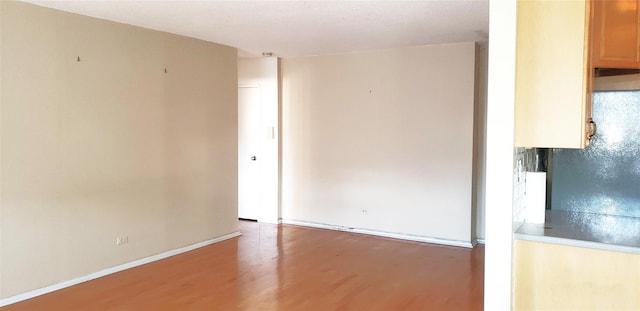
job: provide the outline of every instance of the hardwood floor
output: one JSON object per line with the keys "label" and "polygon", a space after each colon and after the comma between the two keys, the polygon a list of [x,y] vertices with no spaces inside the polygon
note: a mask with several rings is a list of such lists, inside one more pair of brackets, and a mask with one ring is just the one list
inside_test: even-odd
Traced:
{"label": "hardwood floor", "polygon": [[472,250],[326,230],[283,225],[279,226],[240,221],[239,228],[242,236],[159,261],[124,271],[2,308],[1,311],[37,310],[306,310],[483,310],[484,246],[478,246]]}

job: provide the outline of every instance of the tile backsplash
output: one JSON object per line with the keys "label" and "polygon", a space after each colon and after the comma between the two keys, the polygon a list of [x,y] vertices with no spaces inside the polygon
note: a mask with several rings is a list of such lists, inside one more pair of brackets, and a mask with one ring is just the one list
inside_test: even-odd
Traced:
{"label": "tile backsplash", "polygon": [[524,148],[514,148],[514,158],[513,169],[514,167],[513,182],[513,230],[515,230],[524,222],[525,184],[526,183],[525,176],[525,172],[535,170],[536,158],[536,149],[532,148],[528,149]]}
{"label": "tile backsplash", "polygon": [[593,98],[593,118],[597,124],[597,133],[592,139],[590,145],[584,149],[554,149],[552,154],[551,187],[551,209],[614,216],[640,218],[640,91],[617,91],[615,92],[595,92]]}

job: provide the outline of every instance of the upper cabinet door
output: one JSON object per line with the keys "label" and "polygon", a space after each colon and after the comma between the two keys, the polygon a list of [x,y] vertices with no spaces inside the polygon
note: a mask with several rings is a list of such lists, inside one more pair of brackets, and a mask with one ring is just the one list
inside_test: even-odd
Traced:
{"label": "upper cabinet door", "polygon": [[594,8],[593,23],[594,27],[593,38],[593,48],[594,64],[596,68],[640,69],[640,34],[639,30],[640,22],[639,0],[595,0],[593,4]]}
{"label": "upper cabinet door", "polygon": [[590,117],[593,68],[591,64],[589,39],[590,35],[591,5],[590,0],[570,1],[520,0],[517,6],[516,81],[515,116],[515,147],[584,148],[588,143],[587,128]]}

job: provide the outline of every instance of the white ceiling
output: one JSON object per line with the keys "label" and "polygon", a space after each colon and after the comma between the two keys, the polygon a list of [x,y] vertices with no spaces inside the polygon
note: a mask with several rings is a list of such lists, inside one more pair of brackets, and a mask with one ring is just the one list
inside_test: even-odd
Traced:
{"label": "white ceiling", "polygon": [[213,1],[175,0],[169,1],[129,0],[91,1],[76,0],[70,1],[26,0],[31,3],[62,10],[197,38],[239,48],[241,56],[257,56],[264,52],[271,52],[280,57],[293,57],[433,44],[472,41],[487,42],[488,24],[488,0],[374,1]]}

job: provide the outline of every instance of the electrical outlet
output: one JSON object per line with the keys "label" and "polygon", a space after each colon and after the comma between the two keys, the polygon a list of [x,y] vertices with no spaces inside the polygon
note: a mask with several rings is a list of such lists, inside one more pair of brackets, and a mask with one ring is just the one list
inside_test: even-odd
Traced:
{"label": "electrical outlet", "polygon": [[124,236],[120,237],[117,237],[116,240],[116,245],[120,245],[127,244],[128,242],[128,236]]}
{"label": "electrical outlet", "polygon": [[361,209],[361,213],[364,215],[367,215],[368,213],[368,209],[363,209],[365,208]]}

